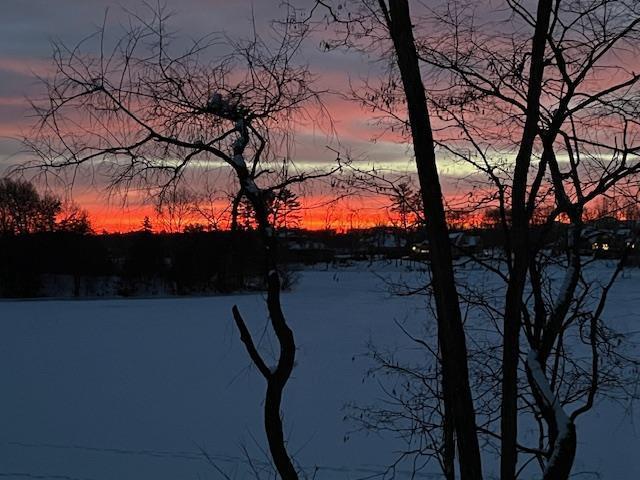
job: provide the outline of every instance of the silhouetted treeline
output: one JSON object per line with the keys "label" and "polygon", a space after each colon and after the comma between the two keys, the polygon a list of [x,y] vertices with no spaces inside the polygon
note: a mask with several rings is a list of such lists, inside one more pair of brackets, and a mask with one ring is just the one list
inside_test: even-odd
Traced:
{"label": "silhouetted treeline", "polygon": [[262,264],[260,243],[254,232],[200,232],[177,234],[153,234],[145,231],[125,234],[86,235],[67,232],[48,232],[0,236],[0,295],[5,297],[68,296],[85,296],[180,295],[229,292],[245,289],[258,289],[262,286],[259,280]]}
{"label": "silhouetted treeline", "polygon": [[[71,296],[81,297],[112,296],[199,295],[263,289],[261,270],[264,262],[261,243],[254,230],[226,231],[212,231],[190,230],[184,233],[153,233],[147,229],[135,233],[97,235],[72,231],[56,231],[18,234],[0,234],[0,297]],[[410,258],[419,261],[428,261],[428,246],[425,242],[424,232],[393,227],[377,227],[340,233],[333,231],[308,231],[299,229],[280,231],[280,259],[286,273],[287,266],[338,263],[361,260]],[[503,233],[500,228],[466,230],[450,234],[458,255],[503,255]],[[619,221],[612,225],[593,224],[585,228],[583,255],[619,257],[620,249],[616,248],[615,238],[630,239],[632,230]],[[549,232],[545,232],[545,246],[560,256],[566,247],[566,225],[558,224]],[[285,273],[285,286],[290,286],[295,275]],[[599,249],[602,245],[608,245],[605,256]]]}
{"label": "silhouetted treeline", "polygon": [[[260,240],[255,230],[223,231],[209,231],[192,230],[182,233],[153,233],[149,228],[135,233],[98,235],[66,231],[58,231],[0,235],[0,297],[72,296],[123,296],[194,295],[263,289],[262,271],[264,259]],[[380,227],[339,233],[332,231],[309,231],[297,229],[280,232],[280,260],[287,272],[287,265],[314,264],[378,258],[402,258],[408,255],[412,244],[423,239],[423,233],[397,228]],[[294,275],[285,273],[284,287],[292,285]]]}

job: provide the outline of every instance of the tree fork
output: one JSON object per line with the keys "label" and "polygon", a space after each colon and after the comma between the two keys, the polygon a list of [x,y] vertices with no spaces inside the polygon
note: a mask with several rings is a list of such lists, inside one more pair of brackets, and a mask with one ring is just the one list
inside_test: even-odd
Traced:
{"label": "tree fork", "polygon": [[278,268],[278,242],[268,216],[268,210],[263,191],[259,189],[251,178],[243,160],[244,150],[248,144],[248,132],[245,123],[240,121],[240,136],[234,145],[234,156],[237,160],[236,169],[242,191],[253,207],[256,221],[265,254],[264,270],[267,289],[267,307],[271,324],[279,343],[280,351],[277,366],[272,370],[268,368],[254,345],[252,338],[236,306],[233,307],[233,315],[248,353],[252,360],[267,382],[264,409],[264,425],[271,455],[277,471],[283,480],[295,480],[299,478],[286,447],[281,416],[281,407],[283,391],[290,377],[295,361],[296,346],[294,336],[286,321],[280,300],[281,284]]}
{"label": "tree fork", "polygon": [[552,8],[552,0],[539,0],[535,30],[532,42],[530,74],[527,93],[526,117],[519,149],[516,159],[512,190],[512,219],[511,240],[513,260],[506,297],[503,336],[501,428],[501,480],[515,480],[518,456],[517,445],[517,416],[519,345],[522,301],[529,260],[528,244],[527,189],[527,181],[533,147],[538,131],[538,122],[540,114],[540,101],[544,68],[544,55]]}

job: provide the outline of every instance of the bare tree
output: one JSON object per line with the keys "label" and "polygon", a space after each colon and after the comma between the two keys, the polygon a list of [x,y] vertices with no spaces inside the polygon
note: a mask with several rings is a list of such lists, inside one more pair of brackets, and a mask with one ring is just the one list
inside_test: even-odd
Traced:
{"label": "bare tree", "polygon": [[[578,396],[587,402],[568,415],[562,407],[575,402],[578,389],[565,395],[563,404],[553,390],[560,370],[572,361],[565,356],[563,338],[577,322],[584,308],[593,321],[592,357],[597,365],[600,340],[596,339],[603,305],[588,307],[581,300],[590,287],[581,283],[582,263],[578,252],[586,204],[616,189],[636,189],[639,163],[630,157],[637,146],[632,146],[636,120],[638,76],[621,66],[610,66],[609,59],[624,52],[639,34],[640,11],[634,2],[604,0],[585,5],[575,2],[538,2],[537,12],[530,12],[518,2],[507,2],[517,22],[533,30],[529,48],[517,42],[515,33],[488,39],[468,18],[445,14],[450,26],[459,28],[457,41],[465,49],[478,47],[478,39],[507,47],[477,50],[474,58],[451,62],[453,50],[427,45],[420,57],[431,66],[455,74],[447,100],[439,98],[436,103],[468,141],[467,145],[482,162],[501,199],[499,206],[507,239],[507,290],[504,315],[502,408],[501,421],[501,478],[515,478],[518,448],[517,436],[518,398],[523,388],[517,385],[521,350],[529,351],[524,361],[529,387],[538,411],[547,424],[544,478],[568,478],[576,450],[575,418],[593,406],[591,395]],[[479,133],[482,127],[500,136],[499,122],[513,118],[519,126],[501,141],[505,149],[512,137],[517,150],[513,168],[502,177],[487,158],[489,137]],[[562,282],[551,280],[551,264],[542,250],[556,220],[562,215],[569,221],[566,273]],[[597,367],[586,375],[597,389]],[[603,71],[609,71],[609,81],[595,80]],[[457,146],[453,148],[470,163],[474,161]],[[522,324],[527,341],[523,347],[519,332]],[[603,302],[610,287],[604,285],[600,296]],[[551,285],[551,299],[545,297],[544,290]],[[557,159],[560,151],[568,160],[562,163]],[[476,112],[491,112],[490,117]],[[533,154],[540,160],[533,164]],[[525,295],[525,285],[532,292]],[[610,282],[618,276],[616,269]]]}
{"label": "bare tree", "polygon": [[171,188],[162,198],[157,197],[154,199],[156,215],[162,226],[162,230],[172,233],[181,232],[190,222],[198,212],[196,202],[196,195],[190,190],[183,186]]}
{"label": "bare tree", "polygon": [[10,235],[54,231],[56,227],[57,216],[62,212],[62,201],[48,192],[42,195],[38,192],[33,184],[27,181],[7,177],[0,179],[0,234]]}
{"label": "bare tree", "polygon": [[[532,460],[539,463],[544,478],[569,478],[576,449],[575,419],[593,407],[595,395],[632,395],[623,383],[632,380],[633,358],[618,359],[610,327],[603,323],[604,303],[621,267],[615,269],[609,280],[600,285],[586,277],[579,250],[586,206],[616,191],[633,199],[638,188],[638,79],[629,62],[637,50],[640,16],[638,3],[624,0],[506,2],[496,7],[490,2],[447,1],[416,5],[419,14],[410,15],[408,1],[364,1],[346,8],[340,3],[318,1],[314,10],[325,12],[327,22],[334,27],[334,36],[324,44],[329,49],[344,46],[378,54],[388,62],[385,78],[354,90],[354,98],[383,115],[382,126],[402,132],[413,145],[427,223],[433,273],[429,288],[435,298],[439,343],[435,356],[443,368],[437,376],[443,388],[431,388],[437,405],[441,398],[442,463],[446,476],[453,479],[451,437],[456,434],[461,478],[481,478],[478,434],[489,444],[497,442],[503,480],[515,479]],[[448,248],[440,181],[436,168],[436,144],[443,156],[474,168],[472,181],[485,186],[469,199],[470,206],[492,206],[505,239],[504,255],[494,261],[475,260],[504,285],[496,292],[456,284]],[[500,341],[483,343],[483,353],[468,323],[466,336],[460,320],[461,306],[494,326]],[[522,445],[518,433],[518,420],[526,414],[540,427],[539,443],[534,446]],[[550,258],[547,242],[560,232],[568,238],[565,259]],[[590,366],[565,341],[574,331],[589,348]],[[501,399],[497,422],[495,398]],[[419,383],[431,375],[414,375]],[[488,380],[501,387],[486,388]],[[455,433],[449,430],[455,417]],[[529,457],[520,463],[519,454]]]}
{"label": "bare tree", "polygon": [[58,231],[68,232],[85,235],[93,233],[93,227],[92,227],[88,211],[82,208],[71,200],[62,204],[61,210],[55,229]]}
{"label": "bare tree", "polygon": [[[217,35],[198,40],[181,53],[171,45],[164,10],[154,11],[152,20],[134,17],[129,31],[109,49],[104,27],[95,36],[72,48],[56,43],[54,53],[56,75],[47,81],[48,102],[37,107],[40,123],[37,139],[28,142],[39,155],[35,168],[56,171],[92,166],[98,173],[106,174],[112,187],[125,188],[135,185],[152,188],[160,195],[171,192],[189,170],[205,174],[208,168],[227,167],[233,174],[238,200],[244,198],[250,203],[264,250],[267,312],[280,349],[274,366],[270,367],[259,350],[239,309],[233,306],[233,316],[247,353],[267,384],[264,406],[264,425],[273,462],[280,476],[285,479],[299,478],[286,446],[280,409],[284,390],[294,366],[296,347],[293,333],[287,322],[280,300],[281,284],[278,260],[278,241],[269,213],[270,199],[297,183],[329,174],[325,171],[298,171],[288,154],[292,133],[299,122],[315,120],[323,111],[318,91],[313,88],[313,78],[305,64],[296,63],[295,58],[307,33],[305,28],[286,22],[276,24],[272,32],[273,43],[256,36],[246,41],[233,41]],[[294,174],[280,175],[283,161],[287,162]],[[92,55],[83,49],[92,41],[96,48]]]}
{"label": "bare tree", "polygon": [[422,215],[423,211],[421,199],[419,193],[414,190],[414,188],[409,181],[405,182],[403,181],[398,183],[394,182],[390,182],[390,190],[389,195],[391,202],[390,211],[398,217],[399,227],[406,231],[416,227],[424,222]]}

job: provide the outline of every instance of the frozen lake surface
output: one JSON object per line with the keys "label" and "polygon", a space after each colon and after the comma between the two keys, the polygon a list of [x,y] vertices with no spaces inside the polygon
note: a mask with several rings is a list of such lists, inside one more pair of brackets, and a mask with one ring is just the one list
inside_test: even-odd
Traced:
{"label": "frozen lake surface", "polygon": [[[175,480],[223,478],[201,452],[232,478],[249,478],[244,449],[259,463],[266,460],[260,450],[266,445],[261,422],[261,403],[265,382],[251,367],[230,315],[232,304],[237,303],[264,351],[270,351],[269,339],[261,334],[267,326],[263,300],[260,294],[199,298],[23,301],[0,301],[0,477],[18,480],[24,478],[96,480],[127,479]],[[427,318],[423,297],[390,297],[378,275],[361,265],[356,268],[303,272],[295,290],[284,295],[284,306],[299,346],[296,369],[285,394],[285,429],[297,461],[321,479],[363,479],[391,462],[402,444],[391,438],[349,432],[355,427],[343,421],[346,402],[370,403],[383,395],[377,382],[364,380],[371,363],[364,355],[368,342],[400,348],[408,342],[393,320],[419,322]],[[578,421],[579,440],[576,478],[597,478],[589,472],[600,472],[604,479],[640,478],[640,434],[635,424],[639,408],[625,412],[621,407],[603,403]],[[628,331],[640,331],[640,270],[626,272],[612,293],[607,314]],[[390,266],[383,269],[398,276],[402,269]]]}

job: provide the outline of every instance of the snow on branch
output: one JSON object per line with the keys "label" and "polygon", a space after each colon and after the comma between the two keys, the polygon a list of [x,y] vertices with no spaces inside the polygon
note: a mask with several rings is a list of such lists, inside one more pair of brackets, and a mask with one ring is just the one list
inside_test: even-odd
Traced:
{"label": "snow on branch", "polygon": [[552,391],[549,383],[545,375],[542,367],[538,359],[538,355],[533,349],[528,352],[526,363],[533,386],[539,394],[546,408],[553,415],[553,419],[557,432],[556,438],[552,440],[552,452],[545,470],[544,478],[553,478],[549,474],[556,469],[564,450],[568,447],[575,449],[575,444],[572,448],[570,444],[575,442],[575,428],[573,423],[564,410],[559,399]]}

